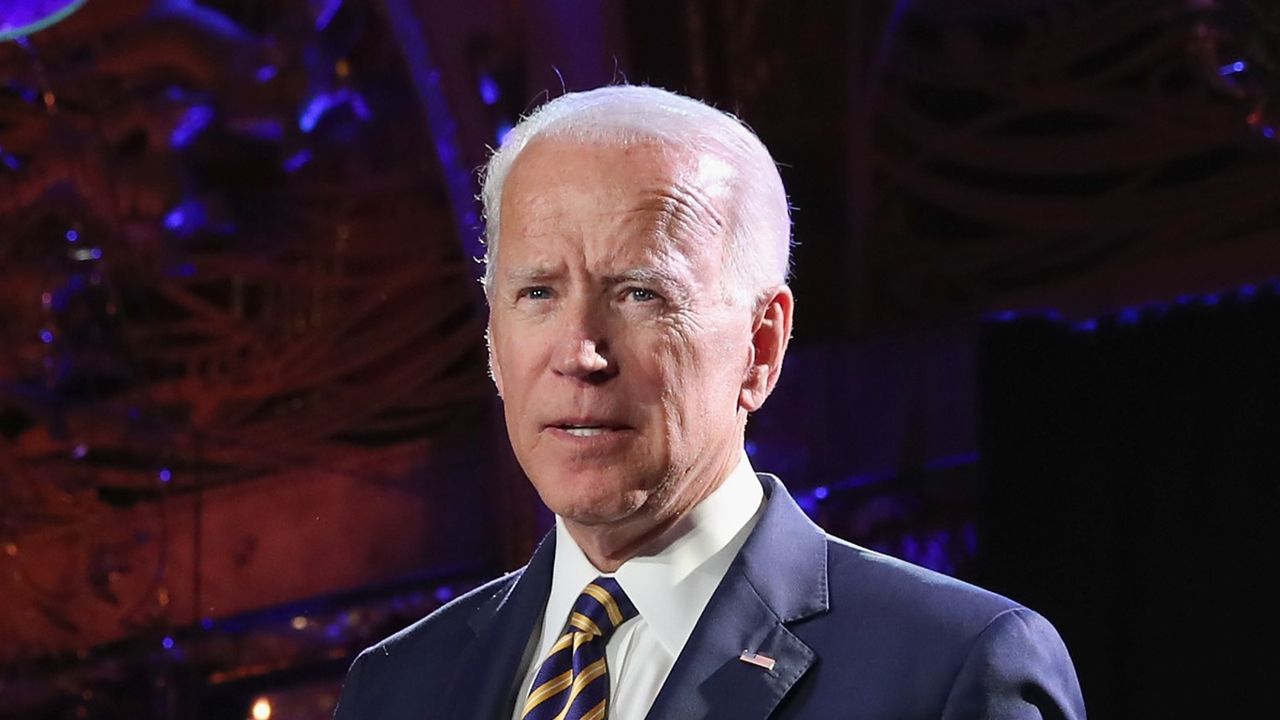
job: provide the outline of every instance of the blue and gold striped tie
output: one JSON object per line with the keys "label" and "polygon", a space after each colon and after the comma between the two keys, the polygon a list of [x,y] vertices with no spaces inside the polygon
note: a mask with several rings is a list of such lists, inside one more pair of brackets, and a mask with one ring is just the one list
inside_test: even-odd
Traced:
{"label": "blue and gold striped tie", "polygon": [[600,576],[585,588],[575,603],[562,635],[554,644],[537,672],[521,716],[523,720],[602,720],[606,715],[609,693],[605,648],[609,638],[616,628],[638,613],[615,579]]}

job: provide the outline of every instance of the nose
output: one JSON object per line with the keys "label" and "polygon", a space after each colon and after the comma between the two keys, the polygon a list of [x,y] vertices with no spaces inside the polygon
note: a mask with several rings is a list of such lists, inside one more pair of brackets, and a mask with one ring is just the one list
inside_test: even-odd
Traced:
{"label": "nose", "polygon": [[555,370],[558,374],[582,379],[603,379],[611,368],[611,363],[604,353],[604,348],[601,343],[590,339],[580,338],[566,342],[558,353],[554,365]]}
{"label": "nose", "polygon": [[594,317],[589,308],[578,308],[566,313],[568,320],[562,330],[562,336],[558,341],[552,363],[553,370],[559,375],[595,382],[603,381],[614,374],[616,369],[602,326]]}

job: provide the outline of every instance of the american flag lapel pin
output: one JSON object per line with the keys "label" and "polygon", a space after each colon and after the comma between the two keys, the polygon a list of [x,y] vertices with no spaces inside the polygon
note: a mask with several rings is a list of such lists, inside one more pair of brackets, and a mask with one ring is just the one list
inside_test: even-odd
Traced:
{"label": "american flag lapel pin", "polygon": [[772,671],[776,663],[774,659],[762,654],[744,650],[741,654],[739,658],[742,662],[757,666],[769,671]]}

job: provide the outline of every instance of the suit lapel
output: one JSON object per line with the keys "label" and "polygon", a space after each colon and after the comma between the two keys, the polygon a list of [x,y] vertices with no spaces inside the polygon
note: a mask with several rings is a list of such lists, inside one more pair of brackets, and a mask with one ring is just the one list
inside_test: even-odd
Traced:
{"label": "suit lapel", "polygon": [[[788,629],[786,624],[828,610],[825,534],[808,520],[775,477],[761,474],[767,500],[764,514],[712,597],[647,716],[655,720],[732,717],[743,720],[767,719],[816,659],[814,652]],[[770,670],[739,659],[744,651],[774,660]]]}
{"label": "suit lapel", "polygon": [[533,633],[539,628],[550,586],[554,554],[554,533],[549,533],[536,550],[528,565],[514,582],[499,592],[473,615],[470,624],[476,634],[474,639],[457,657],[450,694],[443,706],[451,710],[441,716],[466,720],[492,720],[510,716],[523,661]]}

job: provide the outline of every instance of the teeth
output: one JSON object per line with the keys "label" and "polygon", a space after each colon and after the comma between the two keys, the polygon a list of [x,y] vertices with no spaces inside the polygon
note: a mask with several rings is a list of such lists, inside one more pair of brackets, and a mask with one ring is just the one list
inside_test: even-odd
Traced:
{"label": "teeth", "polygon": [[600,435],[605,433],[607,429],[600,427],[567,427],[564,428],[566,432],[574,436],[581,437],[588,437]]}

